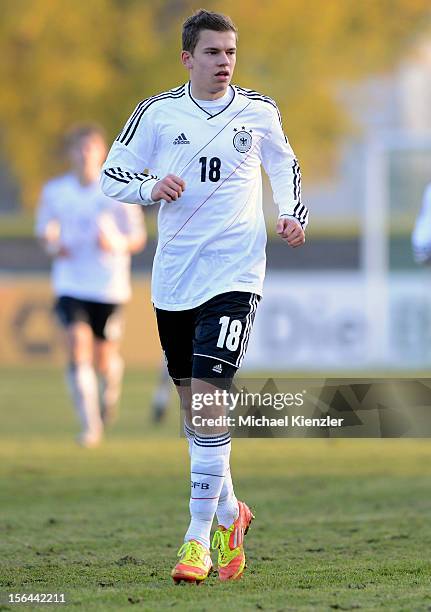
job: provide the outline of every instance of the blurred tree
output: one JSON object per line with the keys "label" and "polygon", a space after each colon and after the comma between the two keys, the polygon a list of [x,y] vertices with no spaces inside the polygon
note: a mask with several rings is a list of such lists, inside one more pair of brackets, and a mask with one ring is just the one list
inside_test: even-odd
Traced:
{"label": "blurred tree", "polygon": [[[138,100],[185,81],[186,75],[179,62],[181,22],[197,5],[190,0],[92,0],[88,2],[63,0],[3,0],[0,27],[0,75],[3,85],[0,100],[3,138],[8,158],[22,184],[24,202],[28,207],[34,205],[41,182],[61,169],[61,158],[58,153],[59,136],[73,122],[79,120],[99,120],[114,138]],[[420,31],[429,26],[430,0],[306,0],[300,6],[296,0],[239,0],[234,4],[225,0],[208,0],[206,8],[230,14],[241,30],[235,82],[266,93],[276,99],[284,116],[286,129],[308,175],[327,172],[335,154],[337,139],[352,128],[334,96],[336,85],[342,80],[355,79],[390,68],[406,50]]]}

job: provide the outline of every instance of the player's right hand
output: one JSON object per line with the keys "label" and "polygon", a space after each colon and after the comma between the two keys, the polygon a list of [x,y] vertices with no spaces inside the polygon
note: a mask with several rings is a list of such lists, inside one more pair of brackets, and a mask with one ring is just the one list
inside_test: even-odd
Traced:
{"label": "player's right hand", "polygon": [[169,174],[155,184],[151,193],[151,199],[154,201],[164,200],[167,202],[171,202],[177,200],[182,194],[185,189],[185,182],[179,177],[173,174]]}

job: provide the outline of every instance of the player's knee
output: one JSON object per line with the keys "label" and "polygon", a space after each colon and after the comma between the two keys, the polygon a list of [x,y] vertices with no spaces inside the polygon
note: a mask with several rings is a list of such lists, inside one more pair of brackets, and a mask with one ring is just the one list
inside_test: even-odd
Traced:
{"label": "player's knee", "polygon": [[193,378],[201,381],[207,384],[223,390],[229,390],[237,370],[237,368],[225,362],[219,361],[210,357],[202,356],[195,356],[193,363]]}
{"label": "player's knee", "polygon": [[67,348],[69,355],[69,360],[78,363],[91,361],[93,357],[92,336],[91,328],[86,324],[80,323],[69,326],[67,330]]}
{"label": "player's knee", "polygon": [[116,379],[121,379],[123,375],[125,364],[124,366],[124,361],[120,354],[115,350],[99,350],[96,354],[96,368],[98,373]]}

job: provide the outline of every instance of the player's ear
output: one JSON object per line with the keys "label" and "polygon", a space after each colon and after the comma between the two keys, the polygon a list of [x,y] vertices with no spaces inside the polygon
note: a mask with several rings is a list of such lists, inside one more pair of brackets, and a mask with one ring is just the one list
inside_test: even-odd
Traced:
{"label": "player's ear", "polygon": [[188,51],[183,50],[181,53],[181,61],[185,68],[190,69],[192,68],[193,62],[192,54]]}

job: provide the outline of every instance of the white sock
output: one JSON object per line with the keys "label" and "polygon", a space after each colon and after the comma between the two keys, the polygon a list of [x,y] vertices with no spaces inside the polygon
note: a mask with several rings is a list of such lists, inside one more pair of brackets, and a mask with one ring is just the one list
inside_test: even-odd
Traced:
{"label": "white sock", "polygon": [[216,512],[217,516],[218,524],[228,529],[238,517],[239,512],[237,499],[234,492],[231,474],[230,467],[228,466],[219,499]]}
{"label": "white sock", "polygon": [[124,370],[124,361],[120,355],[116,354],[111,359],[107,371],[99,374],[100,388],[100,402],[102,415],[106,416],[108,421],[112,419],[116,416],[116,409],[121,393],[121,388]]}
{"label": "white sock", "polygon": [[93,366],[89,364],[85,363],[84,364],[72,365],[68,368],[67,375],[67,380],[74,405],[82,424],[83,432],[96,435],[100,435],[103,428],[99,410],[97,378]]}
{"label": "white sock", "polygon": [[[223,526],[228,529],[238,517],[238,503],[234,491],[230,467],[228,466],[219,499],[216,512],[218,524]],[[184,433],[189,445],[189,455],[192,456],[193,445],[195,433],[193,429],[188,426],[184,418]]]}
{"label": "white sock", "polygon": [[197,540],[209,550],[210,544],[210,534],[213,521],[226,472],[229,464],[229,458],[231,446],[230,433],[228,432],[215,436],[203,436],[195,433],[191,462],[191,490],[190,507],[191,521],[187,532],[183,541]]}
{"label": "white sock", "polygon": [[185,418],[184,420],[184,426],[183,424],[184,429],[184,433],[187,440],[188,441],[189,453],[190,458],[192,457],[193,445],[194,441],[195,433],[193,429],[187,425]]}

